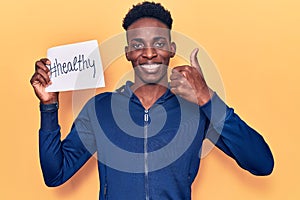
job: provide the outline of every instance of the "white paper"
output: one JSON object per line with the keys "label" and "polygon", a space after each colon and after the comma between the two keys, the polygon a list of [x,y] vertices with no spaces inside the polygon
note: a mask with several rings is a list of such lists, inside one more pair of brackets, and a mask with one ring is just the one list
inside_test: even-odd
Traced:
{"label": "white paper", "polygon": [[66,45],[58,46],[48,49],[47,54],[47,58],[51,61],[51,65],[48,66],[50,70],[51,74],[51,78],[52,84],[46,88],[47,93],[48,92],[66,91],[73,90],[79,90],[84,89],[104,87],[105,85],[104,77],[103,72],[103,68],[102,64],[97,40],[89,41],[71,44]]}

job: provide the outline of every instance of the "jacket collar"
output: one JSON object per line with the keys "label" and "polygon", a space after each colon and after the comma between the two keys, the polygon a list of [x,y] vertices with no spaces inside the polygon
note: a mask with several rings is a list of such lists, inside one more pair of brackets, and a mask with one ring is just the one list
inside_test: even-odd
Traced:
{"label": "jacket collar", "polygon": [[[140,102],[136,95],[135,95],[131,89],[131,87],[133,84],[133,82],[129,81],[127,81],[125,85],[116,90],[116,92],[129,98],[132,100],[132,101],[141,103]],[[168,99],[174,96],[174,94],[170,91],[170,87],[168,85],[168,88],[166,92],[156,101],[156,104],[160,104],[164,102]]]}

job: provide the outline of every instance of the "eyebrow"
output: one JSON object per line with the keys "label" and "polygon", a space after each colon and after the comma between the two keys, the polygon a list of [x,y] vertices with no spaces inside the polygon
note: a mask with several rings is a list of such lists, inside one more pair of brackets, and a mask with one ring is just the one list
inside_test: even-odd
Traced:
{"label": "eyebrow", "polygon": [[167,40],[167,38],[163,37],[155,37],[154,39],[155,41],[163,39],[161,40]]}
{"label": "eyebrow", "polygon": [[[134,38],[130,41],[133,42],[131,41],[142,42],[140,43],[144,42],[144,39],[140,38]],[[167,38],[159,36],[160,37],[154,37],[153,40],[156,41],[163,39],[161,40],[167,40]]]}
{"label": "eyebrow", "polygon": [[132,41],[130,42],[134,41],[142,43],[144,40],[140,38],[134,38],[130,40]]}

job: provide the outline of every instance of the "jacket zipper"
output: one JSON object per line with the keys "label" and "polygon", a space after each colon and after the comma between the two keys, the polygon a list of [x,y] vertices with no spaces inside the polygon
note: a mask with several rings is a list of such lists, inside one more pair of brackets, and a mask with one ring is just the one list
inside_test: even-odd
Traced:
{"label": "jacket zipper", "polygon": [[144,162],[145,180],[145,199],[148,200],[149,200],[149,185],[148,168],[148,125],[149,115],[148,110],[145,110],[144,113]]}
{"label": "jacket zipper", "polygon": [[104,199],[107,200],[108,199],[107,194],[107,183],[105,183],[104,188],[103,195],[104,193]]}

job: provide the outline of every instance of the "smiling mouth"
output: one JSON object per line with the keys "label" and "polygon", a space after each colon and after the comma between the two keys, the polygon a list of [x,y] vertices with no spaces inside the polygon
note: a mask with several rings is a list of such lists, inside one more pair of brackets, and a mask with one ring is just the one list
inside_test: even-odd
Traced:
{"label": "smiling mouth", "polygon": [[155,69],[161,66],[160,64],[144,64],[139,66],[145,69],[150,70]]}

